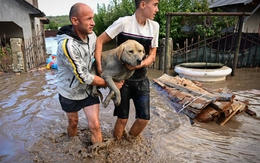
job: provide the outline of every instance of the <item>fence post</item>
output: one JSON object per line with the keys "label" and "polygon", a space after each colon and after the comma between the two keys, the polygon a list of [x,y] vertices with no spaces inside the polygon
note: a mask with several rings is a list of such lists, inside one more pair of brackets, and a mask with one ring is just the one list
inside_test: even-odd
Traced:
{"label": "fence post", "polygon": [[238,55],[240,47],[242,32],[243,24],[244,20],[244,16],[243,15],[239,17],[239,23],[238,32],[238,36],[236,41],[235,48],[234,58],[233,65],[232,69],[231,76],[235,76],[235,72],[238,60]]}
{"label": "fence post", "polygon": [[164,64],[165,58],[164,60],[165,54],[165,38],[162,38],[160,42],[161,52],[161,53],[159,57],[159,70],[164,70]]}
{"label": "fence post", "polygon": [[[160,67],[161,71],[164,67],[164,71],[166,67],[167,70],[166,71],[171,67],[171,63],[173,62],[171,55],[171,51],[173,50],[173,45],[172,38],[169,38],[167,43],[166,44],[166,40],[164,37],[161,41],[162,50],[162,54],[165,54],[161,56],[160,61],[161,59],[160,63]],[[165,70],[164,73],[166,73]],[[166,47],[167,45],[167,49]],[[169,51],[166,51],[167,50]],[[166,58],[168,59],[165,59]]]}
{"label": "fence post", "polygon": [[170,28],[171,16],[166,14],[166,33],[165,46],[164,61],[164,73],[168,74],[168,69],[170,68],[166,66],[169,66],[165,63],[168,63],[169,60],[168,55],[169,57],[169,52],[168,48],[169,50],[168,44],[169,46],[169,42]]}

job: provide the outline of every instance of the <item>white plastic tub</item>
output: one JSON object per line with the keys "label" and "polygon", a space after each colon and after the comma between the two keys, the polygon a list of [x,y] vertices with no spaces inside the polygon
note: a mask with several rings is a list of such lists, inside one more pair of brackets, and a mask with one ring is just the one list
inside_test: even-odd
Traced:
{"label": "white plastic tub", "polygon": [[[213,64],[208,63],[207,62],[208,68],[197,68],[201,65],[202,65],[201,67],[207,63],[204,63],[195,62],[193,63],[187,63],[190,65],[187,67],[186,68],[185,64],[182,64],[176,65],[174,69],[176,73],[178,73],[180,77],[183,77],[192,80],[208,82],[213,82],[226,80],[226,76],[230,74],[232,71],[232,69],[226,66],[224,66],[217,68],[210,68],[209,66]],[[193,64],[195,68],[191,68]]]}

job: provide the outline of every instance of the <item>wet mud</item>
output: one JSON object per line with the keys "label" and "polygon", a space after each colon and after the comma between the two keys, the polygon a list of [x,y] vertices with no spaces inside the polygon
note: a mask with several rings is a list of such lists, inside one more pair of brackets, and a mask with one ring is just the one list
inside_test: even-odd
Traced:
{"label": "wet mud", "polygon": [[[260,76],[259,69],[237,69],[236,76],[232,77],[228,77],[226,81],[218,83],[201,83],[208,88],[217,88],[226,87],[232,90],[238,100],[249,100],[249,108],[257,113],[257,116],[252,117],[244,113],[235,116],[227,123],[222,127],[213,122],[203,123],[196,122],[191,126],[190,121],[185,115],[176,113],[170,106],[162,95],[158,94],[151,86],[151,119],[141,136],[134,138],[127,134],[134,120],[135,113],[133,107],[131,107],[130,118],[126,127],[126,131],[121,141],[114,141],[113,136],[113,129],[116,119],[113,115],[113,105],[111,101],[107,108],[101,107],[100,114],[101,128],[104,142],[96,145],[91,145],[90,140],[90,132],[87,126],[87,121],[83,112],[79,111],[79,124],[78,137],[71,139],[66,135],[67,119],[60,106],[56,89],[57,77],[57,71],[42,69],[18,75],[12,74],[0,74],[0,162],[6,163],[13,162],[23,162],[27,163],[34,162],[112,162],[197,162],[260,162],[259,149],[260,151],[260,127],[260,86],[258,83]],[[148,75],[150,80],[158,77],[162,75],[162,71],[149,70]],[[108,89],[100,89],[104,95],[108,93]]]}

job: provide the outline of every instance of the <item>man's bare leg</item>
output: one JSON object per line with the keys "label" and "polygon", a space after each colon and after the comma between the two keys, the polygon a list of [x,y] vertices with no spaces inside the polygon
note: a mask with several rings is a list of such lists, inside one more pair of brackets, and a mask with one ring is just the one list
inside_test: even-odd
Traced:
{"label": "man's bare leg", "polygon": [[115,124],[114,129],[114,136],[116,140],[121,140],[123,135],[124,130],[127,123],[128,119],[124,119],[118,118]]}
{"label": "man's bare leg", "polygon": [[70,113],[66,113],[66,114],[68,118],[68,125],[67,129],[68,135],[69,137],[73,137],[77,135],[77,131],[78,131],[77,127],[78,123],[78,112],[72,112]]}
{"label": "man's bare leg", "polygon": [[83,109],[85,114],[86,115],[89,126],[91,133],[91,142],[94,144],[100,142],[102,142],[102,135],[100,127],[99,114],[99,104],[94,104],[96,105],[93,105],[86,107]]}
{"label": "man's bare leg", "polygon": [[136,120],[132,126],[129,132],[129,134],[135,137],[136,137],[143,131],[147,124],[148,124],[149,120],[140,119],[136,119]]}

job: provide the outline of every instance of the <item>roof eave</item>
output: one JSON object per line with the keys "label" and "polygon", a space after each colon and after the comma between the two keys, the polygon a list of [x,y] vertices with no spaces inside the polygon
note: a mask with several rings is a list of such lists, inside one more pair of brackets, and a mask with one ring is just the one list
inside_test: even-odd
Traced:
{"label": "roof eave", "polygon": [[32,12],[29,12],[29,14],[34,16],[37,17],[45,17],[46,16],[45,13],[40,10],[25,0],[16,0],[16,1],[20,2],[25,5],[29,8],[30,8]]}
{"label": "roof eave", "polygon": [[242,2],[236,3],[237,2],[230,4],[222,4],[214,5],[214,3],[210,5],[209,6],[210,9],[215,8],[226,6],[234,5],[239,4],[244,4],[245,5],[252,2],[254,0],[245,0],[245,1],[241,3]]}

